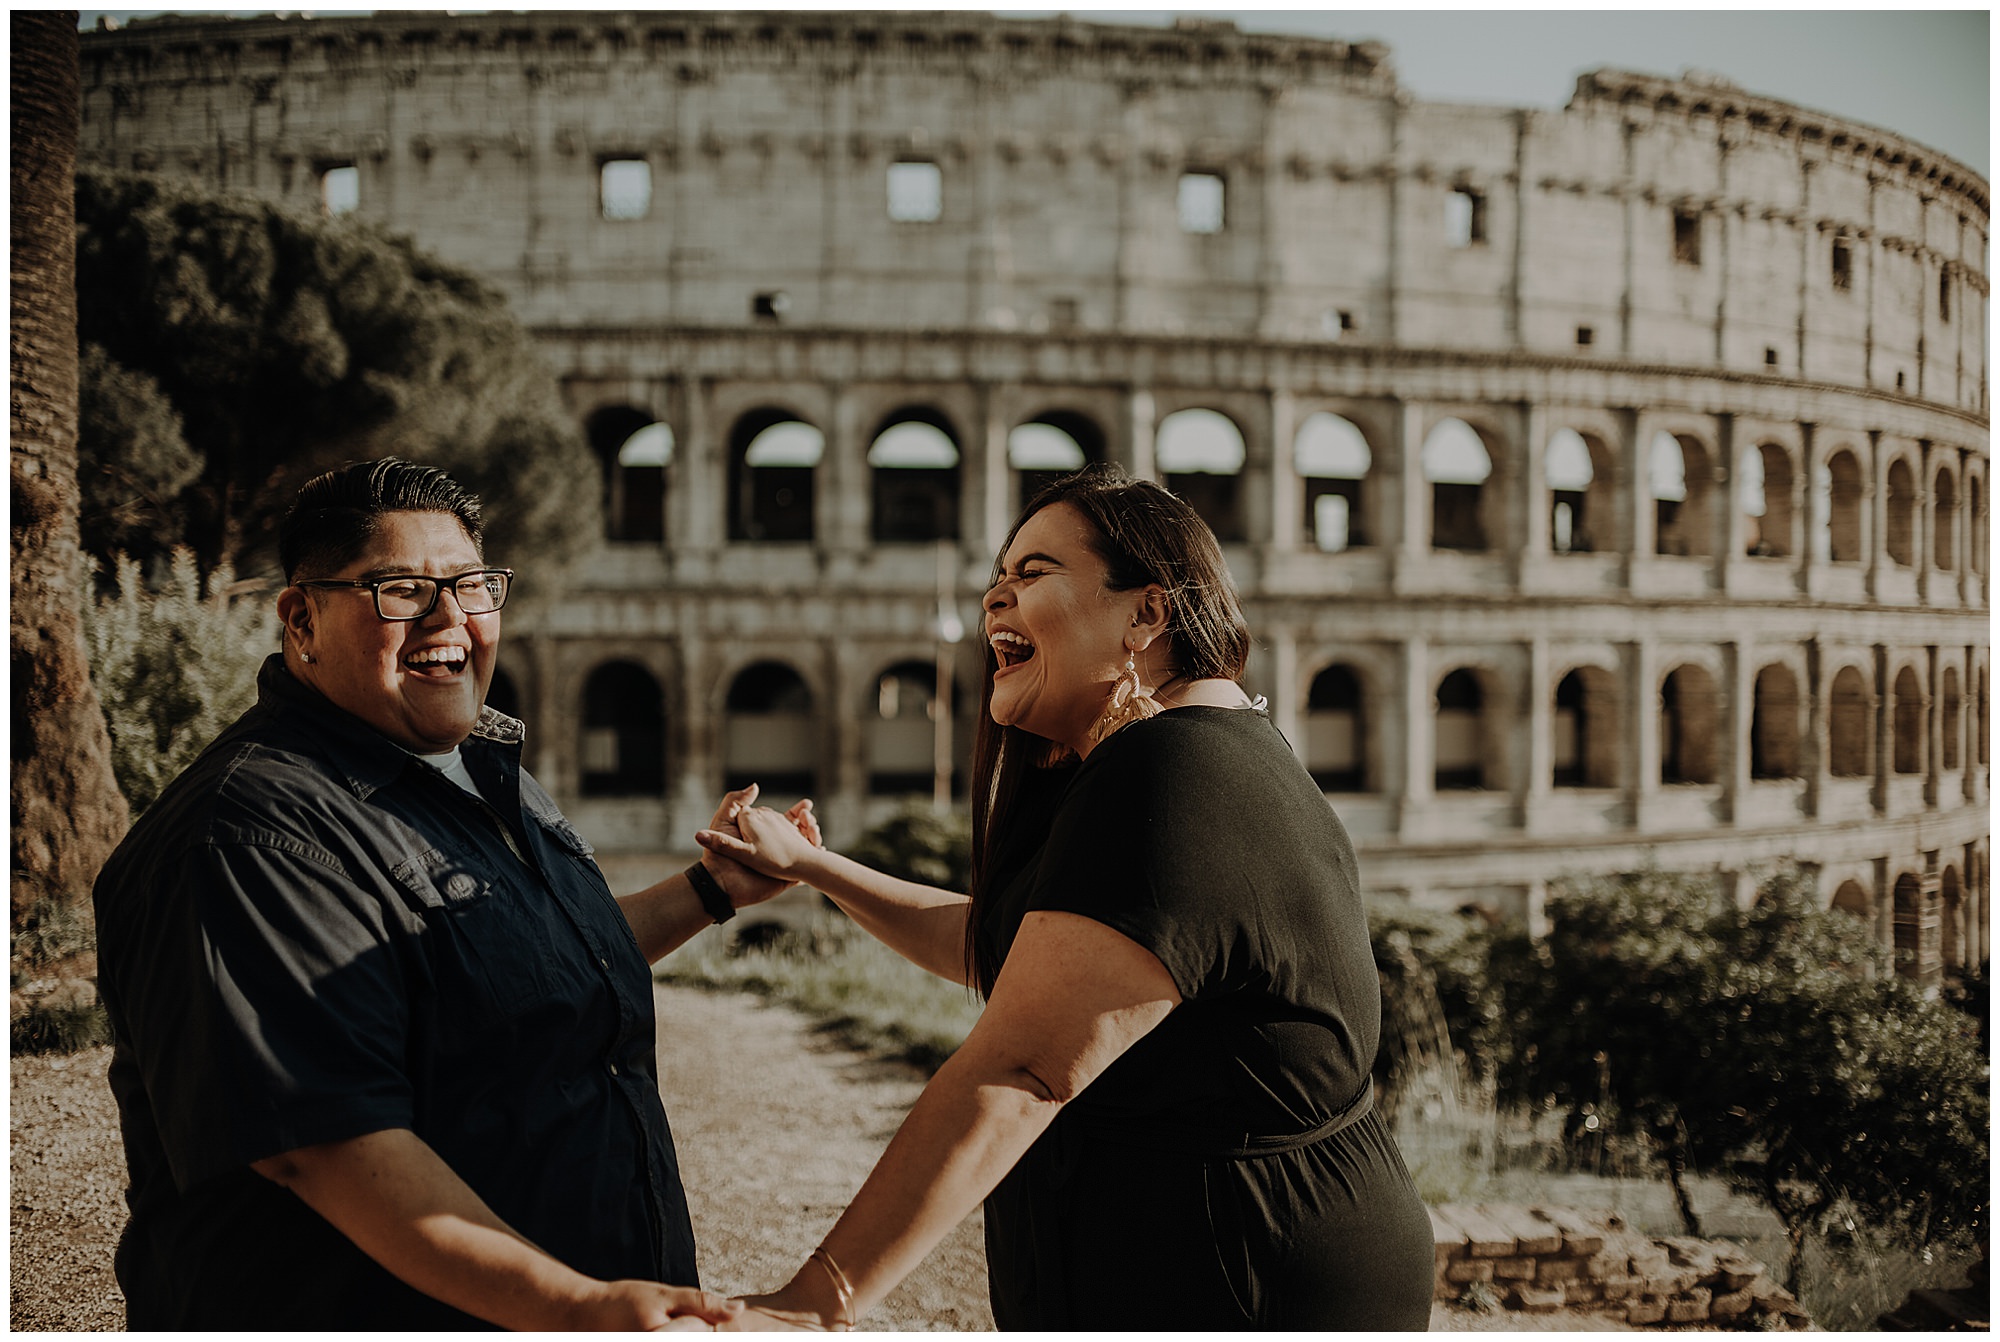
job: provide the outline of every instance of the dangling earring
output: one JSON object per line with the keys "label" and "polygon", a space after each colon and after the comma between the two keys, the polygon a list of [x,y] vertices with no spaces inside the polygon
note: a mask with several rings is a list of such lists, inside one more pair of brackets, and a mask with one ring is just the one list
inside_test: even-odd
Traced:
{"label": "dangling earring", "polygon": [[1093,746],[1127,725],[1153,716],[1162,711],[1162,707],[1154,697],[1154,688],[1142,685],[1137,672],[1134,654],[1128,647],[1128,657],[1122,672],[1114,684],[1105,711],[1091,729],[1089,738]]}

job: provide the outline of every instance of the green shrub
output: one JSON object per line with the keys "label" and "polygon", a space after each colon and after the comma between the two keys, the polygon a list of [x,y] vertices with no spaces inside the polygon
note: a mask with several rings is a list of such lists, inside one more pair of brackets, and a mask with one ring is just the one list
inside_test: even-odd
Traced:
{"label": "green shrub", "polygon": [[12,931],[10,960],[17,978],[22,970],[52,965],[96,949],[94,922],[88,905],[53,899],[43,899],[25,908]]}
{"label": "green shrub", "polygon": [[106,1010],[101,1003],[68,1003],[36,1002],[30,1004],[25,1013],[11,1019],[11,1049],[17,1053],[70,1053],[112,1042]]}
{"label": "green shrub", "polygon": [[961,893],[970,887],[971,824],[969,813],[956,810],[940,813],[928,803],[910,803],[888,820],[867,832],[847,853],[854,859],[896,877]]}
{"label": "green shrub", "polygon": [[232,721],[254,703],[257,669],[278,644],[277,620],[267,595],[234,593],[232,572],[221,567],[203,585],[191,550],[176,549],[158,585],[148,584],[137,561],[119,556],[110,593],[98,597],[83,619],[93,681],[104,709],[111,742],[114,773],[136,816]]}

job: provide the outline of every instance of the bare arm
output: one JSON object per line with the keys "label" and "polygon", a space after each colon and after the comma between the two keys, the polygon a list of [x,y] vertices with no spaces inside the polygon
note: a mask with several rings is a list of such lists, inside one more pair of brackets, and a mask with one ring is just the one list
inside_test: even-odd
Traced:
{"label": "bare arm", "polygon": [[[1068,1102],[1136,1041],[1158,1025],[1181,1000],[1169,973],[1151,953],[1116,931],[1078,915],[1038,911],[1026,917],[983,1016],[965,1043],[930,1082],[867,1181],[823,1243],[853,1283],[855,1317],[881,1300],[953,1226],[980,1203]],[[838,1301],[831,1277],[819,1264],[808,1262],[782,1291],[749,1302],[824,1323],[839,1320]]]}
{"label": "bare arm", "polygon": [[[656,962],[714,922],[684,873],[676,873],[641,891],[617,897],[619,904],[648,962]],[[703,862],[731,899],[732,906],[741,909],[767,900],[789,888],[791,880],[769,878],[720,854],[712,853],[703,856]],[[741,814],[754,803],[759,790],[755,785],[725,794],[712,821],[713,826],[734,826]],[[819,831],[809,801],[802,801],[785,813],[783,820],[808,843],[817,843]]]}
{"label": "bare arm", "polygon": [[963,942],[970,903],[968,896],[896,878],[809,842],[796,826],[767,808],[745,808],[734,817],[735,835],[716,827],[696,833],[696,840],[709,854],[737,862],[785,882],[804,882],[826,894],[865,930],[918,966],[960,985],[967,981]]}
{"label": "bare arm", "polygon": [[420,1137],[405,1128],[295,1150],[254,1163],[255,1171],[292,1191],[379,1264],[413,1288],[476,1317],[509,1328],[549,1331],[587,1329],[637,1330],[662,1327],[676,1315],[717,1322],[732,1318],[734,1307],[707,1292],[636,1280],[600,1281],[569,1268],[506,1225]]}

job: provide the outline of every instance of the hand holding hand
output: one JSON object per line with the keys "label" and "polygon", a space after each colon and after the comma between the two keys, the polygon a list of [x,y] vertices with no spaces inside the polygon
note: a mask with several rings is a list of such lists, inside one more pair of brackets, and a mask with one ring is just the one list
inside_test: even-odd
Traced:
{"label": "hand holding hand", "polygon": [[[764,873],[733,859],[734,855],[710,849],[703,854],[703,864],[729,897],[733,906],[740,909],[771,899],[794,883],[794,878]],[[725,794],[711,822],[711,829],[700,833],[738,834],[742,815],[753,807],[760,788],[754,783],[745,788]],[[820,832],[810,799],[803,799],[785,813],[796,832],[814,846],[822,844]]]}
{"label": "hand holding hand", "polygon": [[595,1282],[596,1289],[571,1307],[569,1327],[575,1330],[610,1331],[713,1331],[736,1320],[746,1311],[742,1303],[710,1292],[635,1279]]}
{"label": "hand holding hand", "polygon": [[705,851],[704,863],[711,857],[733,861],[784,884],[808,879],[815,855],[824,850],[819,829],[808,800],[783,815],[769,809],[747,805],[737,810],[731,822],[697,832],[695,839]]}

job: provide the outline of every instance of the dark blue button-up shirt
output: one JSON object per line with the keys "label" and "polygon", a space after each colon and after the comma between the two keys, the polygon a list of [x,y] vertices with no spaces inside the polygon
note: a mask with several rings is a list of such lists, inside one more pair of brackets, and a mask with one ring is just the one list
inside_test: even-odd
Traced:
{"label": "dark blue button-up shirt", "polygon": [[110,1078],[120,1109],[131,1182],[131,1220],[116,1261],[133,1329],[478,1327],[477,1321],[401,1285],[295,1197],[248,1168],[263,1157],[390,1128],[412,1129],[511,1226],[565,1263],[591,1276],[697,1283],[692,1232],[657,1084],[650,971],[586,844],[520,764],[522,724],[488,709],[461,751],[483,801],[294,679],[275,655],[261,670],[258,702],[150,806],[107,864],[96,886],[101,988],[115,1035]]}

